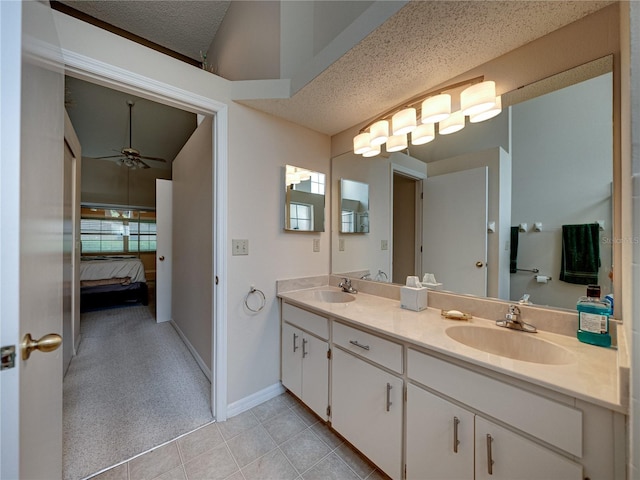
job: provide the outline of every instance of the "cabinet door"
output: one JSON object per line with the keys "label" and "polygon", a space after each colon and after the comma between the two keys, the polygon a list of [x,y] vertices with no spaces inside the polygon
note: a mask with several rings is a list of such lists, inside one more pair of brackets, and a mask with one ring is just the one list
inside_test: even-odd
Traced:
{"label": "cabinet door", "polygon": [[480,417],[476,417],[475,429],[476,433],[476,480],[516,480],[520,479],[535,480],[541,479],[548,480],[582,480],[582,466],[560,455]]}
{"label": "cabinet door", "polygon": [[327,355],[328,347],[328,343],[305,333],[302,337],[302,401],[323,419],[327,419],[328,393],[329,380],[328,377],[328,360]]}
{"label": "cabinet door", "polygon": [[394,479],[400,479],[402,475],[402,430],[403,380],[335,347],[333,351],[332,368],[332,426],[344,437],[388,475]]}
{"label": "cabinet door", "polygon": [[302,398],[302,332],[296,328],[287,323],[282,323],[282,336],[281,353],[282,357],[281,366],[281,380],[283,385],[299,398]]}
{"label": "cabinet door", "polygon": [[474,478],[474,415],[467,411],[419,387],[409,384],[407,395],[407,407],[406,462],[408,480],[461,480]]}

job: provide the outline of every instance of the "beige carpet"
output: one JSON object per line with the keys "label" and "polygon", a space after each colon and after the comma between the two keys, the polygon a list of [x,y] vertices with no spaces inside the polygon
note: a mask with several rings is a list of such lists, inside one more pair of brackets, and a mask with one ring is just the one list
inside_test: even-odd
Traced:
{"label": "beige carpet", "polygon": [[167,441],[213,420],[210,408],[210,383],[173,327],[168,323],[157,324],[148,307],[134,306],[83,313],[81,319],[81,342],[77,354],[72,360],[64,381],[64,431],[63,476],[65,480],[81,479]]}

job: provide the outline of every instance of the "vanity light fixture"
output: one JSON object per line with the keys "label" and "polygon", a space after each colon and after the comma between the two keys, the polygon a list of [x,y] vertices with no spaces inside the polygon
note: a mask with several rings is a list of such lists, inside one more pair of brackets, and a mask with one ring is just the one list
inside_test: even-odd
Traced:
{"label": "vanity light fixture", "polygon": [[[411,145],[420,145],[433,141],[435,137],[435,123],[439,124],[438,133],[445,135],[456,132],[464,128],[467,115],[472,124],[492,118],[501,112],[501,97],[495,95],[496,90],[494,81],[484,81],[483,75],[468,80],[448,85],[413,98],[386,112],[367,125],[353,138],[354,152],[371,158],[381,152],[381,145],[386,144],[386,152],[401,151],[407,147],[408,141],[407,135],[411,133]],[[457,91],[464,88],[460,94],[460,110],[451,114],[452,98],[450,92]]]}

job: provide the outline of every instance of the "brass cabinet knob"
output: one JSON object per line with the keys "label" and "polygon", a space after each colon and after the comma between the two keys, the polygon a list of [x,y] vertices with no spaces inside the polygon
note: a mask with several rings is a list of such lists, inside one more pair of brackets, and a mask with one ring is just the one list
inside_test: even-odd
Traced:
{"label": "brass cabinet knob", "polygon": [[484,265],[484,263],[480,261],[477,261],[475,264],[476,267],[478,268],[482,268]]}
{"label": "brass cabinet knob", "polygon": [[159,261],[164,261],[165,259],[165,257],[164,256],[160,256],[159,259]]}
{"label": "brass cabinet knob", "polygon": [[26,360],[29,358],[32,351],[37,350],[44,352],[51,352],[57,349],[62,344],[62,337],[57,334],[48,334],[35,341],[28,332],[24,337],[21,344],[22,352],[22,359]]}

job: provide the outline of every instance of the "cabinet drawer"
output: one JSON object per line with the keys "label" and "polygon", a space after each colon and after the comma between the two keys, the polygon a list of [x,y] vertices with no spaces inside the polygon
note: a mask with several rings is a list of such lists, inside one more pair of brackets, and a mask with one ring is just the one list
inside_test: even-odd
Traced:
{"label": "cabinet drawer", "polygon": [[578,457],[582,457],[582,411],[474,372],[415,350],[408,349],[408,377],[484,413],[493,417]]}
{"label": "cabinet drawer", "polygon": [[282,318],[287,322],[316,335],[321,338],[327,340],[329,336],[328,331],[328,319],[319,315],[286,303],[283,303],[282,308]]}
{"label": "cabinet drawer", "polygon": [[361,356],[371,360],[398,373],[403,373],[402,346],[390,341],[334,321],[333,328],[333,342],[338,345]]}

